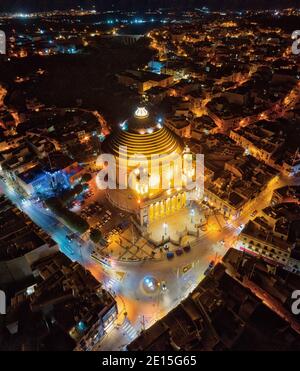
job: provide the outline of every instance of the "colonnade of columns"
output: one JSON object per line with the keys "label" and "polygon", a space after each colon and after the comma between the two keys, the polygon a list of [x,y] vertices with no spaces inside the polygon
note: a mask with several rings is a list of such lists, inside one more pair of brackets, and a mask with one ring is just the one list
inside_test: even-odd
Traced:
{"label": "colonnade of columns", "polygon": [[186,207],[186,200],[187,202],[186,192],[182,192],[172,197],[167,198],[158,202],[151,204],[148,208],[148,215],[149,223],[150,223],[163,217],[171,214]]}

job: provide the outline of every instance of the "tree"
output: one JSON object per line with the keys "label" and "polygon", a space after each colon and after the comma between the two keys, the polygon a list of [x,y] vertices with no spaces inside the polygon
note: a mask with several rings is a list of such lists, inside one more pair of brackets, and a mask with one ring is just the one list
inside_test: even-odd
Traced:
{"label": "tree", "polygon": [[87,173],[83,175],[81,179],[83,183],[86,183],[92,180],[92,178],[91,174]]}
{"label": "tree", "polygon": [[72,189],[68,190],[64,192],[60,198],[63,204],[67,204],[69,202],[74,198],[78,196],[83,190],[84,189],[83,185],[79,184],[78,184]]}
{"label": "tree", "polygon": [[100,239],[101,241],[102,236],[102,232],[100,230],[96,229],[92,228],[94,229],[91,229],[90,236],[91,240],[95,243],[99,243]]}
{"label": "tree", "polygon": [[47,207],[52,210],[53,213],[62,219],[67,226],[71,229],[81,234],[85,233],[89,228],[89,225],[87,221],[80,216],[72,212],[66,208],[64,207],[63,202],[56,198],[51,198],[47,200],[46,199],[45,203]]}
{"label": "tree", "polygon": [[81,234],[85,233],[89,228],[89,226],[88,222],[78,215],[66,209],[66,213],[65,214],[62,218],[63,218],[67,226],[71,229]]}

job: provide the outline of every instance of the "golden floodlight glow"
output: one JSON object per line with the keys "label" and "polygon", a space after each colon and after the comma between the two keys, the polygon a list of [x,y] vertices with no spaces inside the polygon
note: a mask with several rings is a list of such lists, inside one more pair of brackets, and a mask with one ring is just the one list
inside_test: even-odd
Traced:
{"label": "golden floodlight glow", "polygon": [[138,107],[136,111],[135,112],[135,117],[141,119],[147,118],[149,115],[149,114],[148,110],[144,107]]}

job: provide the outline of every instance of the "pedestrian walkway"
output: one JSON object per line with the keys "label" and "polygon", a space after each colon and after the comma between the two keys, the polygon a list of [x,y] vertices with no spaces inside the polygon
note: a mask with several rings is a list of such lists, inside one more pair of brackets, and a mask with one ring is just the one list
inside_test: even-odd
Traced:
{"label": "pedestrian walkway", "polygon": [[108,246],[101,249],[101,255],[114,258],[112,259],[127,261],[139,261],[149,259],[153,259],[153,249],[151,245],[132,228],[128,228],[127,230],[120,235],[110,238]]}
{"label": "pedestrian walkway", "polygon": [[106,289],[112,293],[114,293],[117,287],[118,289],[120,282],[116,279],[112,277],[109,277],[109,279],[105,281],[105,283]]}
{"label": "pedestrian walkway", "polygon": [[138,333],[136,329],[132,326],[131,322],[127,319],[126,319],[122,325],[121,324],[120,330],[129,337],[130,341],[133,341],[138,335]]}

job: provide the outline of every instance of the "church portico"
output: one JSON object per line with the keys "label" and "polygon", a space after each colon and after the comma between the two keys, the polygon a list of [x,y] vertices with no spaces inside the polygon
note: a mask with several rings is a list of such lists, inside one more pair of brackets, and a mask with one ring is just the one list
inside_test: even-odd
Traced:
{"label": "church portico", "polygon": [[162,218],[176,213],[177,211],[181,210],[187,206],[187,198],[186,191],[182,191],[177,193],[174,195],[167,196],[163,198],[152,200],[148,202],[140,208],[140,224],[147,227],[149,225],[153,222]]}
{"label": "church portico", "polygon": [[162,216],[155,220],[150,223],[147,229],[149,239],[158,243],[162,242],[164,240],[168,240],[169,238],[173,241],[179,242],[183,235],[185,240],[193,241],[200,236],[199,234],[203,233],[199,227],[201,225],[205,222],[206,219],[200,208],[196,207],[186,207],[168,215]]}

